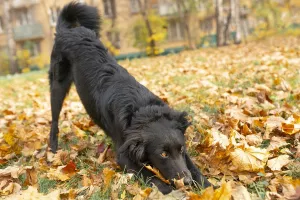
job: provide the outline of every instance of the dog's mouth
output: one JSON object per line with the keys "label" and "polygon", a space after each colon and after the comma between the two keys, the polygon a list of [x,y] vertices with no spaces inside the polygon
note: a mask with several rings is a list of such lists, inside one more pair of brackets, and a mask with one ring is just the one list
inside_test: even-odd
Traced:
{"label": "dog's mouth", "polygon": [[[186,176],[184,176],[179,179],[173,178],[174,179],[169,179],[165,178],[159,170],[152,165],[148,163],[145,163],[144,166],[147,170],[151,171],[155,176],[165,183],[170,185],[175,188],[179,188],[183,187],[187,185],[191,185],[192,181],[192,179],[190,177]],[[190,183],[187,183],[188,182]]]}
{"label": "dog's mouth", "polygon": [[148,170],[152,172],[155,176],[164,182],[170,185],[171,183],[171,181],[167,179],[162,175],[158,169],[148,164],[149,165],[144,164],[144,167]]}

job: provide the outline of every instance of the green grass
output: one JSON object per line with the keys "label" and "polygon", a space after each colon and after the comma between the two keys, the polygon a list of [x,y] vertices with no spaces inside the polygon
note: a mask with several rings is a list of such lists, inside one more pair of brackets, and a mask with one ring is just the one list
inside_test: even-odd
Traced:
{"label": "green grass", "polygon": [[68,189],[81,187],[81,175],[77,174],[76,174],[69,179],[69,180],[64,183],[64,187]]}
{"label": "green grass", "polygon": [[47,178],[38,178],[38,182],[39,190],[42,194],[43,193],[47,194],[49,191],[57,186],[58,182],[54,180],[51,180]]}
{"label": "green grass", "polygon": [[263,140],[259,147],[263,149],[265,149],[269,147],[270,143],[270,139],[265,139],[267,140]]}
{"label": "green grass", "polygon": [[260,180],[255,182],[254,181],[251,185],[250,183],[247,188],[250,193],[256,193],[259,198],[261,199],[265,199],[266,197],[266,191],[269,184],[269,182],[265,180]]}
{"label": "green grass", "polygon": [[103,192],[99,190],[97,191],[91,195],[92,196],[88,199],[91,200],[103,200],[110,199],[111,193],[110,195],[110,190],[105,191],[107,192]]}
{"label": "green grass", "polygon": [[300,179],[300,158],[298,162],[295,162],[289,165],[288,168],[289,169],[286,174],[294,179]]}
{"label": "green grass", "polygon": [[10,75],[6,76],[0,76],[0,87],[6,87],[6,86],[11,84],[11,82],[18,81],[22,82],[26,82],[30,81],[31,82],[35,82],[37,79],[42,78],[47,78],[47,72],[46,70],[43,70],[39,71],[35,71],[22,74],[19,74],[11,76]]}

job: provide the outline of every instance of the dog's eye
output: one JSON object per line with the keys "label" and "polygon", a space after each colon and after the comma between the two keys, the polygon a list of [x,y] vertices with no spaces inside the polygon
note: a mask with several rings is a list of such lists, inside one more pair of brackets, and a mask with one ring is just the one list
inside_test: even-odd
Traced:
{"label": "dog's eye", "polygon": [[182,147],[181,145],[180,153],[183,153],[184,149],[183,145]]}
{"label": "dog's eye", "polygon": [[162,156],[160,157],[167,158],[168,157],[168,153],[164,151],[160,154]]}

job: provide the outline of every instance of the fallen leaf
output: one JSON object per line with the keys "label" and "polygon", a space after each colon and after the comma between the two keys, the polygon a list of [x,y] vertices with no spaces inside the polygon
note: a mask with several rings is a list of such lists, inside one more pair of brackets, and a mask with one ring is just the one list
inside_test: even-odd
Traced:
{"label": "fallen leaf", "polygon": [[109,187],[113,177],[115,175],[115,171],[112,170],[108,168],[104,168],[102,174],[103,172],[104,180],[104,187],[107,189]]}
{"label": "fallen leaf", "polygon": [[103,152],[101,152],[97,160],[98,165],[99,164],[102,164],[104,161],[106,157],[108,151],[110,147],[110,145],[108,145]]}
{"label": "fallen leaf", "polygon": [[37,179],[37,170],[33,167],[29,168],[26,169],[26,174],[25,185],[28,185],[35,186],[36,188],[38,180]]}
{"label": "fallen leaf", "polygon": [[155,174],[156,178],[157,177],[164,182],[168,184],[170,184],[170,181],[164,178],[160,172],[155,168],[154,168],[149,165],[144,165],[146,169],[147,169]]}
{"label": "fallen leaf", "polygon": [[188,192],[187,194],[189,198],[189,200],[213,200],[214,196],[214,191],[213,187],[209,187],[205,189],[201,195],[191,192]]}
{"label": "fallen leaf", "polygon": [[214,192],[213,200],[230,200],[231,198],[232,189],[231,184],[230,182],[226,182],[224,177],[221,182],[221,184],[220,188],[216,189]]}
{"label": "fallen leaf", "polygon": [[55,190],[46,195],[42,194],[43,193],[38,193],[37,188],[30,186],[29,186],[27,190],[22,190],[19,192],[15,194],[9,196],[7,199],[14,200],[50,200],[48,199],[55,200],[60,200],[60,190]]}
{"label": "fallen leaf", "polygon": [[230,154],[230,158],[232,162],[233,166],[233,170],[238,171],[242,171],[257,172],[263,169],[267,162],[269,153],[268,153],[266,149],[262,149],[251,146],[250,147],[242,148],[237,148],[232,152]]}
{"label": "fallen leaf", "polygon": [[239,185],[235,187],[232,190],[232,194],[233,200],[251,200],[251,197],[247,189],[242,185]]}
{"label": "fallen leaf", "polygon": [[72,161],[70,161],[67,165],[62,168],[61,171],[66,174],[73,174],[77,171],[76,168],[76,164]]}
{"label": "fallen leaf", "polygon": [[281,170],[282,167],[285,166],[291,162],[293,161],[291,160],[290,159],[288,155],[281,155],[277,157],[272,159],[268,160],[267,166],[273,171],[277,171]]}

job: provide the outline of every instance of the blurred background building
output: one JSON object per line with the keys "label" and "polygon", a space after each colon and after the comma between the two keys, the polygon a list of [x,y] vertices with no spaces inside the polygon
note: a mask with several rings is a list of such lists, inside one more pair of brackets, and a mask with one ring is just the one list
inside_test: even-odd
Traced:
{"label": "blurred background building", "polygon": [[[78,0],[80,2],[95,6],[99,9],[102,17],[102,24],[101,39],[111,53],[119,59],[139,57],[145,55],[156,55],[179,51],[185,48],[192,49],[209,46],[219,46],[246,41],[251,36],[261,36],[284,30],[290,27],[297,28],[300,22],[300,0],[294,0]],[[52,48],[57,18],[63,6],[72,1],[68,0],[0,0],[0,73],[4,74],[35,69],[49,64],[49,57]]]}

